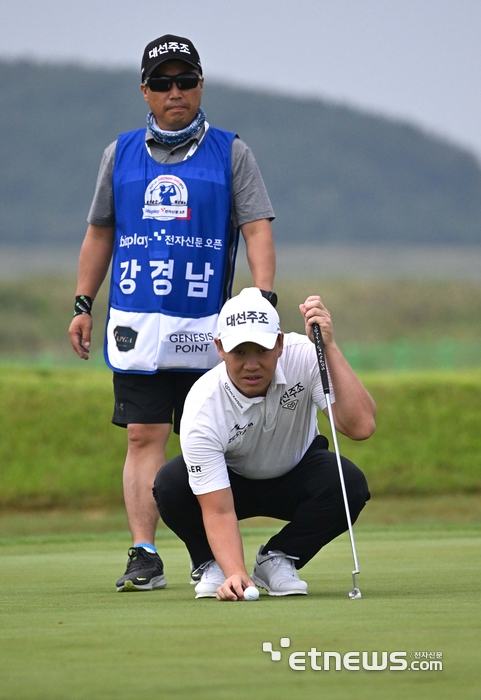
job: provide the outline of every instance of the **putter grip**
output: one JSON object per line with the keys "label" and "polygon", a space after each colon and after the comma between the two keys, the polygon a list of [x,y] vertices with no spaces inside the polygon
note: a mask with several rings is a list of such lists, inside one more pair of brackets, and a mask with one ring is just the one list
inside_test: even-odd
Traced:
{"label": "putter grip", "polygon": [[312,327],[316,352],[324,394],[330,394],[329,380],[328,375],[324,351],[324,347],[321,330],[319,324],[313,323]]}

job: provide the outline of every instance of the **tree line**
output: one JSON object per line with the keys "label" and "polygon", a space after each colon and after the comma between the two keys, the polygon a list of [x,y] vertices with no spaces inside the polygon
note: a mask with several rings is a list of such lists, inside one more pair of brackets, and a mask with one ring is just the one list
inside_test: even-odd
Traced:
{"label": "tree line", "polygon": [[[238,133],[254,150],[276,212],[275,233],[278,243],[312,243],[479,244],[481,229],[481,169],[475,157],[467,151],[411,125],[319,99],[295,98],[211,82],[207,75],[203,103],[209,123]],[[66,64],[40,64],[0,61],[0,244],[23,245],[40,242],[46,245],[78,244],[83,236],[102,151],[121,132],[144,126],[147,109],[139,90],[139,74],[128,70],[100,70]]]}

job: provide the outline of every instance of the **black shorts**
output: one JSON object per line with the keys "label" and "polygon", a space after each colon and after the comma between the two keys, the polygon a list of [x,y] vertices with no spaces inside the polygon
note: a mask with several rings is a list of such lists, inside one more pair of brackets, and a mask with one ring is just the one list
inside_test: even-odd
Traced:
{"label": "black shorts", "polygon": [[174,423],[174,432],[178,434],[185,398],[190,389],[197,379],[202,376],[205,372],[171,371],[165,371],[154,374],[136,374],[113,372],[113,378],[114,396],[115,400],[112,423],[121,427],[127,427],[130,423],[149,424],[159,424]]}

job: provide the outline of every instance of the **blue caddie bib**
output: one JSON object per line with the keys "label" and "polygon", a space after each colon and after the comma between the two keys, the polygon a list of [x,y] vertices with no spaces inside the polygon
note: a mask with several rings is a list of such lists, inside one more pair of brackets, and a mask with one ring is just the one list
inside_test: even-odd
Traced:
{"label": "blue caddie bib", "polygon": [[232,199],[231,147],[235,134],[210,127],[196,151],[188,160],[168,165],[157,163],[149,154],[145,145],[145,128],[124,134],[118,138],[113,175],[113,190],[116,225],[105,348],[106,363],[115,371],[149,373],[167,369],[205,370],[220,362],[214,342],[219,311],[230,294],[238,236],[231,223]]}

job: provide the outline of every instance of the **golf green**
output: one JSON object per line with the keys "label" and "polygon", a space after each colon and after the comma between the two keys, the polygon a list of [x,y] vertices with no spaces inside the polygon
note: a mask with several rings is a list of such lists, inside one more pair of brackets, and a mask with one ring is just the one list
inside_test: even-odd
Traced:
{"label": "golf green", "polygon": [[[301,571],[309,586],[309,596],[273,598],[262,592],[258,602],[221,603],[212,599],[194,600],[193,587],[189,585],[189,558],[182,544],[166,530],[159,531],[158,546],[166,567],[167,589],[146,593],[116,593],[113,584],[126,564],[125,534],[40,535],[0,539],[2,582],[0,597],[2,655],[0,677],[0,698],[11,700],[59,700],[145,698],[223,700],[249,697],[257,700],[328,699],[384,700],[478,698],[480,632],[479,571],[481,528],[475,525],[356,527],[356,541],[362,572],[357,581],[364,598],[350,601],[352,561],[348,537],[344,536],[327,547]],[[243,533],[247,561],[252,563],[258,546],[268,538],[272,528],[248,528]],[[387,651],[387,669],[364,670],[376,660],[381,663]],[[324,657],[326,651],[336,652],[326,670]],[[280,656],[263,650],[264,643]],[[336,657],[342,668],[335,671]]]}

